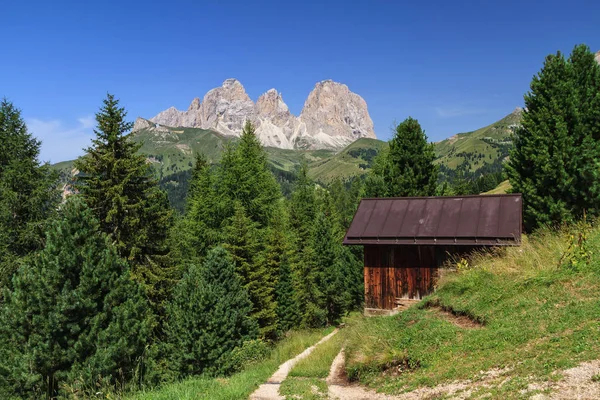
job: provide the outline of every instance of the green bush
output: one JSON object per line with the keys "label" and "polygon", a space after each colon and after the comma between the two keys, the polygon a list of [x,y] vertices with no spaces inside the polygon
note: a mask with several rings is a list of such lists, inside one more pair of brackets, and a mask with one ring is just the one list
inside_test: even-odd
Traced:
{"label": "green bush", "polygon": [[272,349],[268,343],[259,339],[255,339],[246,341],[240,346],[232,350],[222,368],[224,372],[231,373],[239,372],[249,366],[262,361],[269,357]]}

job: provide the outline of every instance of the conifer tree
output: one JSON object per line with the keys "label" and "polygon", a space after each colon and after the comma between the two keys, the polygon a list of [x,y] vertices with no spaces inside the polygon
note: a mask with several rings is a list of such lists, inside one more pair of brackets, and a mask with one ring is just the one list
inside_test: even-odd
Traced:
{"label": "conifer tree", "polygon": [[[266,239],[265,248],[259,255],[257,261],[258,270],[264,270],[263,287],[265,303],[262,317],[259,321],[261,328],[261,336],[270,339],[275,339],[278,332],[286,331],[295,325],[297,310],[293,308],[293,290],[289,268],[289,255],[290,251],[287,234],[287,226],[283,206],[279,203],[274,212],[269,225],[265,233]],[[282,273],[284,281],[280,284],[279,280]],[[284,318],[280,323],[278,318]]]}
{"label": "conifer tree", "polygon": [[292,279],[294,287],[295,301],[301,311],[301,324],[308,327],[322,326],[326,321],[326,312],[323,306],[323,294],[320,289],[320,274],[315,263],[316,255],[312,245],[315,218],[317,214],[317,205],[314,182],[309,178],[307,166],[304,162],[300,169],[294,192],[289,203],[290,213],[290,224],[292,240],[293,254],[291,261]]}
{"label": "conifer tree", "polygon": [[427,138],[418,121],[409,117],[396,127],[394,137],[390,140],[388,149],[380,154],[375,160],[372,171],[367,178],[366,187],[368,197],[396,197],[431,196],[435,194],[438,176],[438,168],[433,163],[435,156],[433,144],[427,142]]}
{"label": "conifer tree", "polygon": [[277,201],[281,196],[280,188],[268,166],[266,153],[255,133],[255,129],[251,122],[247,121],[243,129],[239,142],[235,148],[226,149],[221,162],[221,177],[220,182],[223,196],[229,204],[232,214],[234,202],[239,201],[246,211],[246,213],[251,220],[257,223],[259,228],[267,227]]}
{"label": "conifer tree", "polygon": [[42,247],[47,218],[54,212],[61,195],[57,189],[58,176],[50,170],[47,164],[41,166],[38,159],[41,143],[29,133],[19,110],[4,98],[0,103],[0,288],[8,283],[15,270],[19,259]]}
{"label": "conifer tree", "polygon": [[260,328],[261,337],[270,339],[274,339],[276,332],[276,305],[274,293],[275,288],[277,271],[272,264],[272,260],[261,259],[258,255],[261,249],[258,234],[258,224],[249,218],[240,202],[236,202],[234,206],[235,211],[224,230],[225,237],[224,246],[229,252],[235,265],[235,269],[249,295],[252,305],[252,311],[251,315],[257,322]]}
{"label": "conifer tree", "polygon": [[235,271],[235,266],[229,254],[221,247],[216,247],[209,252],[202,267],[191,264],[174,291],[174,296],[168,307],[168,321],[166,329],[169,346],[169,352],[173,369],[181,376],[205,373],[220,373],[229,353],[235,348],[241,346],[244,341],[256,338],[258,331],[256,322],[249,316],[252,306],[248,295]]}
{"label": "conifer tree", "polygon": [[290,256],[282,259],[279,266],[278,279],[275,289],[277,306],[278,331],[282,333],[286,332],[291,329],[300,325],[300,310],[297,301],[298,296],[296,295],[290,262]]}
{"label": "conifer tree", "polygon": [[594,56],[586,46],[576,46],[568,60],[559,52],[546,58],[543,68],[531,81],[531,91],[525,95],[525,108],[522,119],[522,125],[514,133],[514,145],[507,168],[507,172],[514,192],[523,193],[525,229],[531,230],[540,226],[567,222],[580,217],[587,210],[593,214],[597,212],[600,199],[600,186],[597,181],[600,176],[600,150],[598,130],[600,126],[600,68],[594,60]]}
{"label": "conifer tree", "polygon": [[326,312],[327,323],[332,324],[337,323],[345,311],[345,307],[349,302],[347,298],[347,287],[345,287],[345,280],[342,269],[343,266],[339,257],[341,250],[341,242],[342,238],[335,226],[336,217],[332,212],[331,200],[328,195],[325,195],[315,220],[314,228],[311,246],[315,256],[314,261],[313,272],[320,287],[318,292],[322,295],[317,306],[324,308]]}
{"label": "conifer tree", "polygon": [[153,326],[152,317],[141,287],[130,278],[128,267],[106,235],[100,231],[98,222],[79,196],[72,196],[63,207],[60,217],[49,229],[44,249],[19,269],[13,280],[14,288],[6,292],[6,302],[0,312],[0,355],[3,361],[0,365],[0,389],[15,396],[31,398],[56,398],[61,385],[83,379],[84,387],[94,388],[97,379],[113,384],[123,379],[128,380],[136,369]]}
{"label": "conifer tree", "polygon": [[172,212],[169,207],[167,196],[159,187],[144,156],[137,153],[141,145],[132,141],[128,133],[133,124],[126,121],[126,112],[112,94],[108,94],[103,106],[96,115],[97,127],[94,131],[96,135],[91,147],[86,149],[87,154],[75,162],[75,167],[80,171],[75,180],[75,186],[99,220],[102,231],[110,236],[122,257],[130,263],[134,277],[143,284],[157,312],[162,314],[161,307],[177,278],[177,269],[171,265],[167,243],[168,233],[172,220]]}
{"label": "conifer tree", "polygon": [[221,230],[224,218],[223,202],[217,191],[215,174],[203,155],[197,155],[187,200],[186,205],[186,212],[173,231],[173,241],[176,245],[180,259],[197,263],[202,261],[209,249],[222,242],[223,236]]}
{"label": "conifer tree", "polygon": [[438,176],[438,169],[433,163],[435,156],[433,144],[427,142],[427,138],[418,121],[410,117],[397,126],[395,134],[389,144],[389,150],[384,168],[383,175],[386,191],[386,197],[427,196],[435,195]]}

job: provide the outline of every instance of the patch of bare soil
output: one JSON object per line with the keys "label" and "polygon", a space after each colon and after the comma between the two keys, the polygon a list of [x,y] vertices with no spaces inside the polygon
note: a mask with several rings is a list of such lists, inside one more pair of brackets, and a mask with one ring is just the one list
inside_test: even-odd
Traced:
{"label": "patch of bare soil", "polygon": [[331,399],[346,400],[420,400],[441,398],[450,399],[466,399],[473,395],[475,391],[483,387],[492,387],[493,383],[498,384],[510,369],[494,369],[487,371],[481,371],[475,380],[457,381],[434,387],[424,387],[399,395],[390,395],[379,393],[360,386],[356,384],[352,384],[348,382],[344,366],[345,360],[343,348],[333,362],[327,380],[329,396]]}
{"label": "patch of bare soil", "polygon": [[550,391],[550,394],[537,394],[531,397],[532,400],[553,400],[574,399],[585,400],[600,399],[600,360],[594,360],[594,361],[582,363],[576,367],[559,372],[555,372],[563,375],[563,379],[557,382],[535,383],[530,384],[523,394],[533,391]]}
{"label": "patch of bare soil", "polygon": [[449,322],[458,327],[465,329],[478,329],[484,327],[481,323],[473,319],[468,316],[454,313],[448,310],[446,310],[440,307],[434,307],[430,309],[430,312],[435,313],[436,316]]}

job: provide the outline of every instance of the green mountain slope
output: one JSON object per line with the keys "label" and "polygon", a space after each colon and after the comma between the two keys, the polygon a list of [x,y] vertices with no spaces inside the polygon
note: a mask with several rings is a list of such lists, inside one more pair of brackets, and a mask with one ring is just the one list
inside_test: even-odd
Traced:
{"label": "green mountain slope", "polygon": [[511,114],[492,124],[472,132],[460,133],[440,142],[435,143],[435,149],[437,157],[436,163],[440,165],[442,172],[449,170],[461,170],[466,173],[474,173],[483,168],[490,172],[495,172],[501,170],[503,161],[507,158],[512,144],[510,137],[515,127],[520,123],[522,110],[518,108]]}
{"label": "green mountain slope", "polygon": [[361,138],[348,146],[338,153],[328,158],[321,161],[314,161],[310,166],[310,174],[315,180],[326,183],[331,181],[338,177],[346,178],[350,177],[363,175],[367,170],[371,168],[373,160],[378,153],[388,144],[377,139]]}

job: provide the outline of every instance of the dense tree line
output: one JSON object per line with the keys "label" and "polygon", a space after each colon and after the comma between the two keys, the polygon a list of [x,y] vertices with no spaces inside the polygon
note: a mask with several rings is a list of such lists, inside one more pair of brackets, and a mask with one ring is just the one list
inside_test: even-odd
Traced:
{"label": "dense tree line", "polygon": [[[7,151],[0,157],[1,213],[0,257],[2,290],[0,305],[0,397],[55,398],[73,390],[84,395],[103,386],[126,388],[197,374],[227,374],[243,367],[246,352],[258,352],[293,328],[335,325],[347,313],[362,303],[362,265],[360,253],[340,245],[361,193],[360,184],[334,182],[329,189],[319,186],[309,179],[306,165],[294,176],[275,176],[251,124],[246,125],[239,141],[227,147],[219,164],[211,165],[199,154],[190,173],[188,192],[181,217],[175,217],[169,203],[144,156],[138,153],[140,145],[131,140],[125,111],[112,95],[108,95],[96,117],[95,140],[75,165],[78,171],[72,183],[75,193],[61,202],[57,176],[37,161],[40,144],[28,132],[18,110],[6,100],[0,106],[0,140]],[[280,180],[288,180],[289,196],[283,196]]]}

